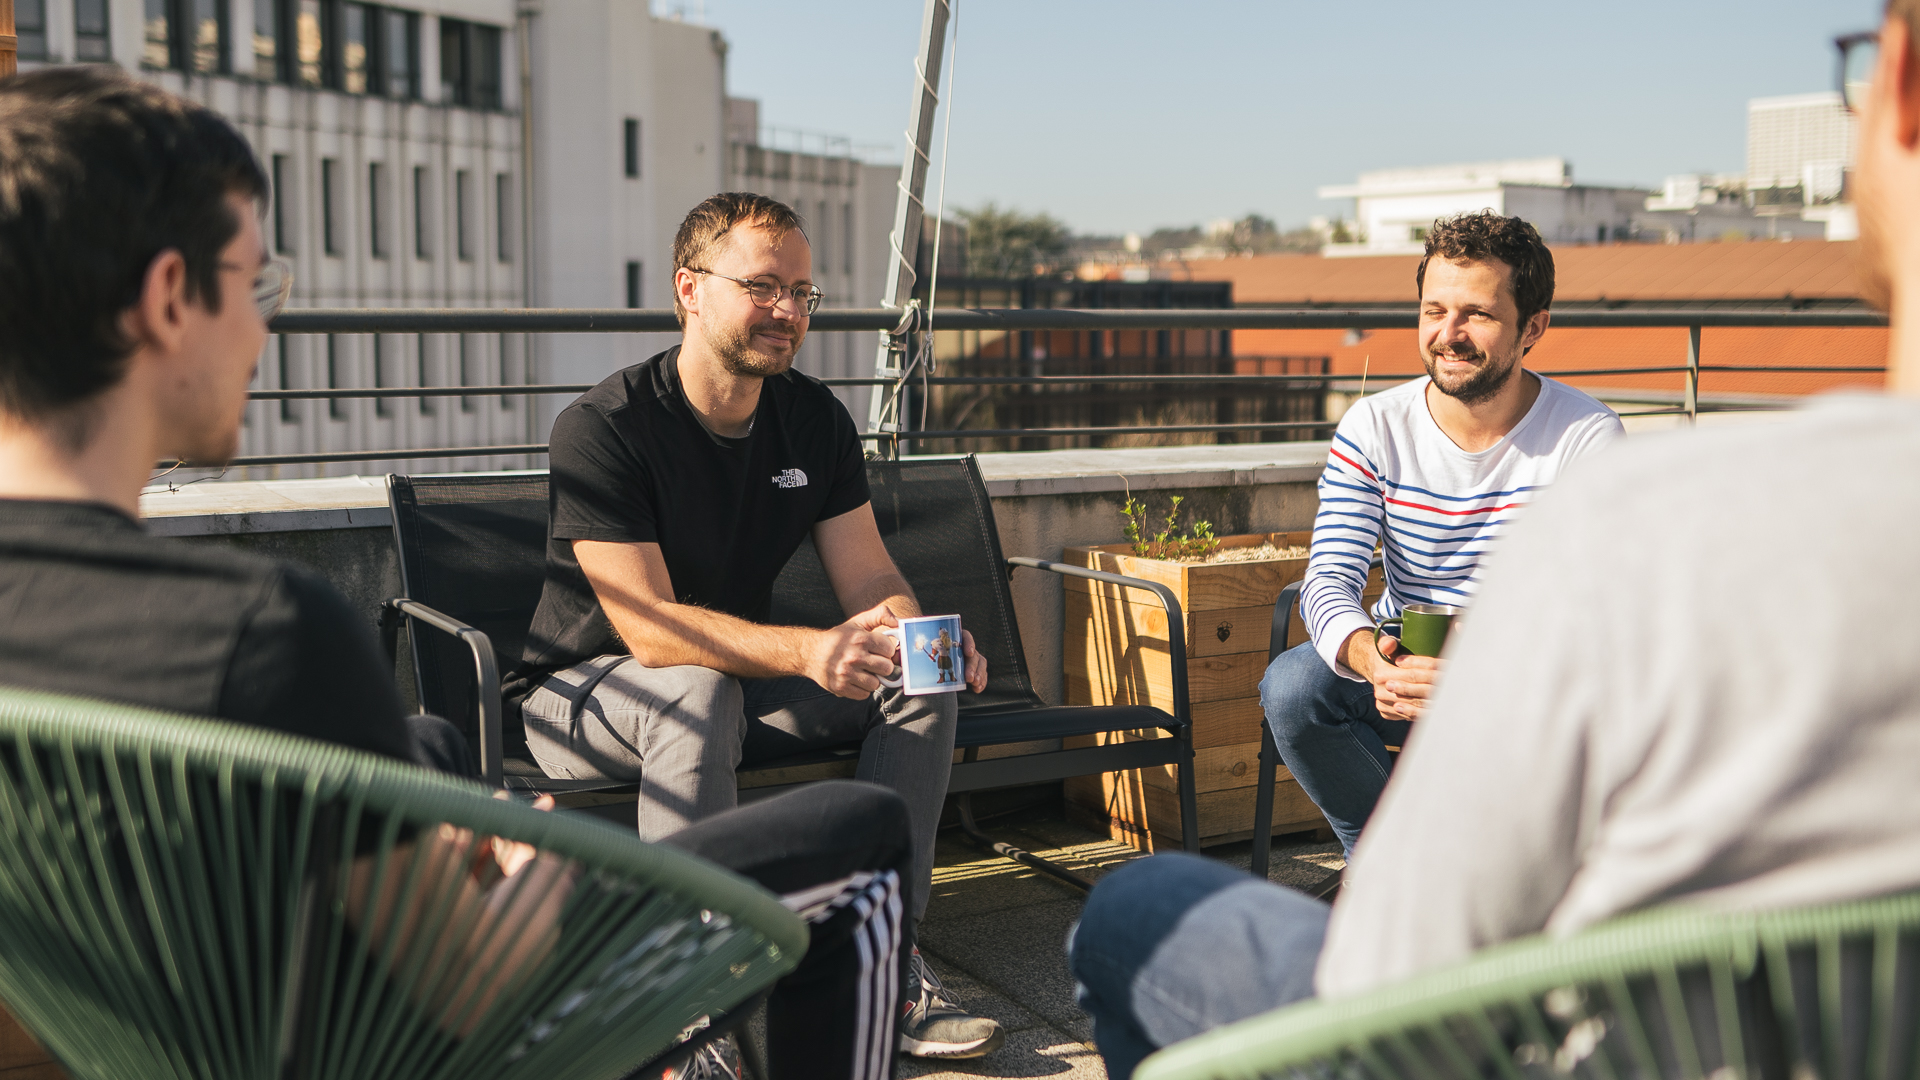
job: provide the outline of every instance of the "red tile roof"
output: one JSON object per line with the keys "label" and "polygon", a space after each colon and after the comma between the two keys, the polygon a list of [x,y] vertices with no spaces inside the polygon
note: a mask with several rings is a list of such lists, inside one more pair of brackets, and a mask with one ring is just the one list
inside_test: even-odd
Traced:
{"label": "red tile roof", "polygon": [[[1664,301],[1842,299],[1856,297],[1852,242],[1792,241],[1666,245],[1623,244],[1555,248],[1556,301]],[[1413,303],[1418,256],[1323,257],[1316,255],[1274,255],[1191,261],[1184,266],[1192,281],[1232,281],[1236,303],[1265,305]]]}

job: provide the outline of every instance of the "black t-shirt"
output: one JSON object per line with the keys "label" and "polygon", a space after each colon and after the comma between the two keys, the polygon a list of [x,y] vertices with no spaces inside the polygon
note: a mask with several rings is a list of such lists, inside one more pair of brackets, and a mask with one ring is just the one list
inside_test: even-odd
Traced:
{"label": "black t-shirt", "polygon": [[0,499],[0,683],[250,724],[409,760],[416,756],[390,669],[368,630],[342,597],[320,578],[298,567],[242,552],[151,536],[122,512],[101,504]]}
{"label": "black t-shirt", "polygon": [[709,433],[687,402],[677,373],[678,346],[612,375],[568,407],[556,420],[550,441],[550,527],[546,580],[520,667],[507,681],[508,696],[516,701],[548,674],[596,656],[627,653],[573,555],[572,540],[659,543],[677,600],[760,623],[768,618],[774,580],[815,524],[856,509],[870,501],[858,431],[844,406],[819,381],[794,372],[765,379],[749,435],[730,439]]}

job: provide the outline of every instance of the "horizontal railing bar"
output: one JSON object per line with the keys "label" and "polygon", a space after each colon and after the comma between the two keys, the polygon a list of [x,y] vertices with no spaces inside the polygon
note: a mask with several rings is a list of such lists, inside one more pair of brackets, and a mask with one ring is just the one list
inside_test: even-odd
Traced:
{"label": "horizontal railing bar", "polygon": [[455,387],[365,388],[257,390],[248,393],[251,400],[304,400],[309,399],[486,396],[508,396],[579,393],[592,389],[595,384],[531,384]]}
{"label": "horizontal railing bar", "polygon": [[[932,312],[931,325],[936,330],[963,331],[1129,330],[1388,329],[1417,327],[1417,310],[1409,308],[1385,310],[1259,309],[943,309]],[[550,333],[639,332],[679,333],[680,327],[669,309],[344,309],[288,310],[276,318],[270,329],[282,333]],[[1680,309],[1663,311],[1593,310],[1555,312],[1553,324],[1573,328],[1796,327],[1819,328],[1880,327],[1887,325],[1886,314],[1875,311],[1753,311]],[[820,309],[809,322],[812,331],[886,331],[900,325],[901,312],[889,309]]]}
{"label": "horizontal railing bar", "polygon": [[1197,425],[1154,425],[1094,427],[998,429],[860,433],[860,438],[880,441],[898,439],[907,441],[941,439],[1039,437],[1051,437],[1161,433],[1182,433],[1283,431],[1307,429],[1332,429],[1338,427],[1338,421],[1280,422]]}
{"label": "horizontal railing bar", "polygon": [[[521,444],[471,447],[451,447],[418,449],[402,448],[361,451],[348,451],[239,456],[226,463],[228,468],[281,464],[314,464],[336,462],[381,460],[401,460],[542,454],[547,452],[547,444]],[[157,463],[156,468],[219,468],[219,465],[205,465],[166,460]]]}
{"label": "horizontal railing bar", "polygon": [[[1276,384],[1351,382],[1360,378],[1352,373],[1309,375],[1245,374],[1194,375],[1182,374],[1019,376],[935,376],[926,380],[927,385],[1070,385],[1162,384],[1181,385],[1265,383]],[[256,390],[249,395],[252,400],[294,400],[582,394],[596,384],[528,384],[444,387],[351,388]],[[1885,366],[1829,366],[1701,365],[1699,371],[1810,373],[1885,373]],[[1537,374],[1563,379],[1593,376],[1682,373],[1690,370],[1685,365],[1596,369],[1541,370]],[[830,377],[817,380],[828,386],[890,386],[897,380],[870,377]],[[1375,382],[1402,382],[1421,377],[1413,372],[1370,376]]]}

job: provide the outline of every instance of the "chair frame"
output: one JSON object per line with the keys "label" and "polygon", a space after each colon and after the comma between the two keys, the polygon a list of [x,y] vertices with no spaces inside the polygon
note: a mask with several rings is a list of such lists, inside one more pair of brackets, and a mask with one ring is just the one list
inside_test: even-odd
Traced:
{"label": "chair frame", "polygon": [[[1185,659],[1184,621],[1177,596],[1166,585],[1041,558],[1013,557],[1004,559],[1004,575],[997,587],[1006,590],[1016,569],[1028,568],[1148,591],[1168,609],[1172,666],[1173,711],[1164,727],[1172,737],[1034,752],[980,760],[977,746],[967,746],[949,774],[948,794],[954,797],[962,831],[976,844],[1088,891],[1093,882],[1053,862],[986,835],[977,825],[971,799],[975,792],[1102,772],[1176,765],[1182,818],[1182,846],[1189,851],[1200,851],[1193,748]],[[390,656],[396,653],[398,629],[405,624],[415,659],[415,693],[424,697],[418,655],[420,628],[453,636],[472,654],[474,683],[477,688],[500,687],[499,663],[487,633],[413,598],[409,570],[406,509],[399,505],[398,486],[389,477],[389,493],[402,594],[383,601],[380,623]],[[497,691],[476,693],[482,778],[490,786],[558,793],[631,789],[630,782],[528,778],[504,775],[504,706]],[[844,759],[844,747],[757,765],[757,770]],[[975,710],[974,715],[985,716],[1024,711],[1018,706]]]}

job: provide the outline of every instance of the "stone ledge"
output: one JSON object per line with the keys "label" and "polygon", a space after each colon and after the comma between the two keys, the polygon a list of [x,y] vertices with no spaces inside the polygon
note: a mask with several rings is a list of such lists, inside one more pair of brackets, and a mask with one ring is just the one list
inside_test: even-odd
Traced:
{"label": "stone ledge", "polygon": [[[1163,447],[990,453],[977,456],[991,498],[1018,498],[1135,491],[1233,487],[1318,481],[1328,450],[1325,441],[1214,446]],[[356,475],[313,479],[195,483],[175,488],[155,487],[141,494],[141,509],[150,531],[157,535],[198,536],[391,527],[385,477]]]}

